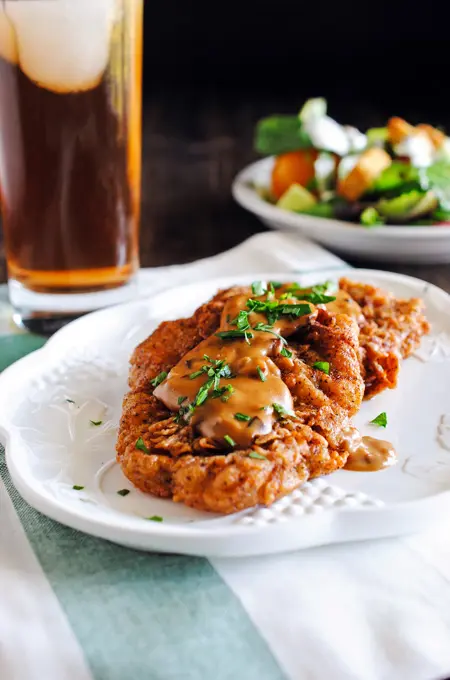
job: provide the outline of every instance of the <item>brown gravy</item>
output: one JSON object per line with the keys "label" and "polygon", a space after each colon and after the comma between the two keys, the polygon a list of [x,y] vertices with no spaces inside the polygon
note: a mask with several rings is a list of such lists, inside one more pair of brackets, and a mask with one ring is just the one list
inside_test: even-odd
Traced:
{"label": "brown gravy", "polygon": [[[250,446],[254,435],[270,433],[279,414],[273,404],[289,412],[293,411],[293,401],[291,393],[281,377],[280,371],[273,358],[279,356],[283,348],[283,343],[276,333],[286,338],[317,315],[317,309],[310,303],[303,303],[297,297],[283,299],[284,304],[308,304],[310,312],[298,317],[282,316],[270,326],[264,313],[249,311],[248,343],[244,337],[220,338],[217,333],[238,330],[235,321],[240,311],[248,311],[246,306],[249,298],[266,302],[266,295],[258,297],[248,294],[233,296],[226,303],[222,313],[220,326],[217,332],[203,341],[186,355],[170,372],[168,376],[153,392],[172,411],[178,411],[195,402],[200,390],[208,380],[208,367],[214,368],[214,362],[223,361],[229,368],[229,374],[217,381],[216,394],[213,387],[209,390],[208,398],[191,412],[183,413],[182,417],[198,428],[205,437],[222,440],[227,437],[240,446]],[[257,324],[264,324],[270,331],[254,330]],[[286,368],[293,360],[285,356]],[[220,393],[223,388],[230,390]],[[276,293],[283,292],[285,286]]]}
{"label": "brown gravy", "polygon": [[[250,446],[255,435],[270,433],[279,414],[273,404],[288,412],[293,412],[293,398],[281,375],[280,370],[273,359],[281,354],[284,342],[276,335],[288,337],[301,327],[310,322],[317,314],[317,308],[311,303],[304,303],[297,297],[288,297],[283,300],[284,304],[309,304],[309,312],[299,317],[283,315],[270,326],[265,314],[247,310],[248,299],[267,301],[266,295],[257,297],[249,293],[233,296],[225,303],[218,331],[203,341],[183,357],[179,363],[172,368],[167,377],[154,391],[154,395],[181,418],[195,426],[205,437],[222,441],[227,438],[241,447]],[[369,437],[362,437],[356,429],[350,426],[344,434],[343,446],[350,452],[345,469],[357,471],[376,471],[392,465],[397,458],[392,444]],[[346,314],[358,320],[361,313],[360,307],[343,291],[337,291],[336,300],[325,305],[330,312]],[[219,338],[218,333],[238,330],[236,319],[241,311],[248,311],[248,337]],[[190,411],[188,406],[195,403],[202,388],[214,379],[214,371],[221,360],[227,369],[207,391],[207,398]],[[290,288],[288,283],[277,290],[277,297]],[[287,368],[294,363],[286,355],[283,360]],[[264,324],[268,330],[254,330],[259,324]]]}
{"label": "brown gravy", "polygon": [[331,294],[337,299],[324,305],[329,312],[337,314],[345,314],[356,320],[359,323],[363,318],[361,308],[358,303],[354,301],[348,293],[342,290],[339,290]]}
{"label": "brown gravy", "polygon": [[381,470],[391,466],[396,463],[397,459],[396,451],[391,443],[387,441],[381,440],[368,436],[364,436],[361,440],[360,444],[350,452],[344,469],[353,471],[364,472],[371,472]]}

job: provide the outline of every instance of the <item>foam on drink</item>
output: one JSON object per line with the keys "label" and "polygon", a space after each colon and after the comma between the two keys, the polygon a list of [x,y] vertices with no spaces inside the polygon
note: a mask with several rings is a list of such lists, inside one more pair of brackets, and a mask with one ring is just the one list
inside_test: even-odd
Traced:
{"label": "foam on drink", "polygon": [[118,19],[116,10],[118,3],[114,0],[5,0],[0,7],[0,55],[9,61],[18,65],[24,74],[41,87],[58,93],[86,91],[96,86],[101,79],[108,63],[111,35],[114,22]]}
{"label": "foam on drink", "polygon": [[11,22],[6,15],[0,3],[0,57],[1,57],[13,63],[17,63],[18,57],[16,41],[14,31]]}

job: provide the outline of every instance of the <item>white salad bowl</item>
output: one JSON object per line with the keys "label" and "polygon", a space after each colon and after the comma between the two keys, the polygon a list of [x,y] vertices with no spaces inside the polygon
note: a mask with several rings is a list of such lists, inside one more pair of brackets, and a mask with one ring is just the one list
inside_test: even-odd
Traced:
{"label": "white salad bowl", "polygon": [[255,186],[269,186],[271,171],[274,159],[270,157],[256,162],[248,166],[239,173],[233,183],[232,190],[235,200],[243,207],[256,215],[264,224],[274,229],[295,231],[340,253],[367,260],[429,264],[450,262],[450,226],[394,226],[388,225],[369,227],[340,220],[313,216],[291,212],[277,207],[265,201],[256,191]]}

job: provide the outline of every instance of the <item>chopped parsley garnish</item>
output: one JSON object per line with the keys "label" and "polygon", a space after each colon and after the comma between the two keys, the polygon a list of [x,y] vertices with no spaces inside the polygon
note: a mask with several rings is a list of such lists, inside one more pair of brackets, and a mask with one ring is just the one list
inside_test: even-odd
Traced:
{"label": "chopped parsley garnish", "polygon": [[255,296],[262,296],[266,291],[266,289],[262,281],[256,281],[251,284],[252,291]]}
{"label": "chopped parsley garnish", "polygon": [[285,344],[287,343],[286,339],[282,337],[279,333],[273,331],[273,327],[269,325],[261,323],[258,323],[253,329],[253,330],[265,332],[269,333],[275,336]]}
{"label": "chopped parsley garnish", "polygon": [[370,420],[370,424],[372,424],[376,425],[380,427],[386,428],[387,424],[387,416],[386,412],[382,412],[371,421]]}
{"label": "chopped parsley garnish", "polygon": [[214,335],[222,339],[227,339],[244,338],[249,345],[249,339],[253,338],[253,334],[245,330],[231,330],[219,332]]}
{"label": "chopped parsley garnish", "polygon": [[281,297],[284,299],[289,296],[310,302],[313,304],[325,304],[336,300],[336,297],[332,296],[326,294],[332,285],[333,284],[329,281],[322,284],[318,284],[309,288],[302,288],[297,284],[292,284]]}
{"label": "chopped parsley garnish", "polygon": [[71,404],[75,404],[75,401],[71,399],[67,398],[65,400],[66,402]]}
{"label": "chopped parsley garnish", "polygon": [[85,486],[73,485],[73,490],[79,491],[84,490]]}
{"label": "chopped parsley garnish", "polygon": [[193,380],[194,379],[202,375],[203,375],[204,371],[201,369],[197,371],[192,373],[189,375],[189,379]]}
{"label": "chopped parsley garnish", "polygon": [[336,296],[330,296],[323,293],[315,292],[303,292],[298,290],[294,290],[283,294],[279,299],[285,299],[289,297],[295,297],[299,299],[316,305],[319,304],[325,304],[336,300]]}
{"label": "chopped parsley garnish", "polygon": [[257,370],[259,377],[262,382],[264,382],[268,379],[267,378],[260,366],[257,366]]}
{"label": "chopped parsley garnish", "polygon": [[214,390],[211,395],[212,399],[220,398],[222,402],[227,402],[231,395],[235,390],[231,384],[227,385]]}
{"label": "chopped parsley garnish", "polygon": [[316,305],[321,304],[326,304],[335,301],[337,297],[323,294],[324,293],[317,293],[313,292],[309,294],[307,294],[302,298]]}
{"label": "chopped parsley garnish", "polygon": [[175,418],[175,422],[179,424],[188,414],[191,415],[195,408],[202,405],[209,397],[214,398],[220,398],[224,402],[228,400],[234,390],[234,388],[229,384],[220,388],[220,379],[232,377],[230,366],[223,360],[213,359],[207,355],[204,355],[204,359],[210,363],[204,365],[197,371],[189,375],[190,380],[205,374],[207,379],[199,389],[192,403],[184,406],[182,404],[188,397],[178,397],[178,404],[180,408]]}
{"label": "chopped parsley garnish", "polygon": [[266,456],[255,451],[251,451],[248,455],[248,457],[255,459],[264,460],[268,460]]}
{"label": "chopped parsley garnish", "polygon": [[287,315],[297,317],[303,316],[311,313],[311,308],[309,304],[280,304],[279,315]]}
{"label": "chopped parsley garnish", "polygon": [[225,435],[224,438],[225,441],[232,447],[236,446],[236,442],[233,440],[231,436],[227,435]]}
{"label": "chopped parsley garnish", "polygon": [[312,287],[312,291],[316,293],[327,293],[333,286],[333,282],[329,280],[321,284],[316,284]]}
{"label": "chopped parsley garnish", "polygon": [[276,300],[265,301],[257,300],[253,298],[248,298],[246,305],[249,310],[253,312],[258,312],[265,313],[274,309],[279,306],[279,302]]}
{"label": "chopped parsley garnish", "polygon": [[283,417],[295,415],[292,411],[288,410],[282,405],[278,403],[272,403],[272,407],[279,417]]}
{"label": "chopped parsley garnish", "polygon": [[274,290],[281,288],[283,284],[281,283],[283,282],[275,281],[271,281],[269,282],[273,289],[276,289]]}
{"label": "chopped parsley garnish", "polygon": [[318,361],[313,364],[313,368],[314,368],[326,374],[327,375],[329,375],[330,369],[330,363],[325,361]]}
{"label": "chopped parsley garnish", "polygon": [[150,381],[151,385],[155,388],[164,381],[167,376],[167,372],[164,371],[160,373],[160,374]]}
{"label": "chopped parsley garnish", "polygon": [[200,406],[207,398],[209,393],[209,390],[212,386],[211,381],[207,381],[204,385],[202,385],[198,391],[194,401],[194,405],[196,406]]}
{"label": "chopped parsley garnish", "polygon": [[135,447],[137,449],[142,451],[147,454],[149,454],[151,453],[149,449],[146,446],[142,438],[143,437],[139,437],[136,442]]}
{"label": "chopped parsley garnish", "polygon": [[311,313],[311,307],[307,304],[287,304],[277,300],[261,301],[250,298],[247,302],[247,307],[251,312],[261,313],[265,315],[269,324],[274,324],[276,320],[283,316],[288,316],[299,317]]}
{"label": "chopped parsley garnish", "polygon": [[293,353],[285,347],[284,346],[281,350],[280,354],[285,357],[290,358],[291,358]]}
{"label": "chopped parsley garnish", "polygon": [[123,497],[127,496],[130,492],[130,490],[126,489],[122,489],[117,491],[117,494]]}
{"label": "chopped parsley garnish", "polygon": [[238,412],[234,414],[234,418],[239,421],[246,422],[247,422],[252,420],[251,416]]}
{"label": "chopped parsley garnish", "polygon": [[[206,360],[209,361],[209,365],[203,365],[199,370],[194,372],[189,375],[189,379],[194,379],[202,375],[206,374],[208,378],[213,378],[217,379],[217,386],[218,384],[218,380],[222,377],[231,377],[231,370],[228,364],[223,360],[215,360],[208,357]],[[204,355],[206,359],[207,355]]]}
{"label": "chopped parsley garnish", "polygon": [[90,420],[90,423],[94,426],[99,426],[101,425],[103,421],[101,420],[98,421]]}
{"label": "chopped parsley garnish", "polygon": [[153,516],[145,518],[150,521],[159,522],[163,522],[163,518],[160,516],[155,515]]}
{"label": "chopped parsley garnish", "polygon": [[186,406],[181,406],[178,412],[175,417],[175,421],[177,424],[181,424],[181,423],[184,418],[188,413],[191,414],[194,409],[195,408],[193,404],[190,404]]}
{"label": "chopped parsley garnish", "polygon": [[245,310],[241,310],[236,318],[228,322],[232,325],[236,325],[239,330],[242,331],[248,330],[250,327],[249,318],[249,312]]}

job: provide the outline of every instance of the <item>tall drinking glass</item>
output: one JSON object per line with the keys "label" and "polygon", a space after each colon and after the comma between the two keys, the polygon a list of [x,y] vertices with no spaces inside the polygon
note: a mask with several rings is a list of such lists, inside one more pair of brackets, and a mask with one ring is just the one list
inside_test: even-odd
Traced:
{"label": "tall drinking glass", "polygon": [[135,290],[134,278],[138,268],[138,231],[140,196],[141,150],[142,0],[0,0],[0,192],[10,297],[17,321],[34,330],[51,332],[68,319],[95,308],[129,299]]}

